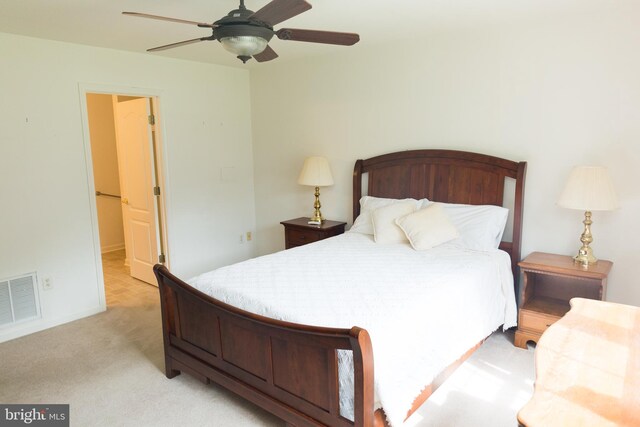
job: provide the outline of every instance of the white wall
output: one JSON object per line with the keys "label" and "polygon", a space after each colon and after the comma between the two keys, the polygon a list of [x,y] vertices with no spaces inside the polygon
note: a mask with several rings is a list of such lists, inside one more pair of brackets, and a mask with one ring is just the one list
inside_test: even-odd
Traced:
{"label": "white wall", "polygon": [[[254,203],[250,113],[249,76],[247,71],[218,66],[163,58],[155,55],[123,52],[4,34],[0,36],[0,154],[0,278],[36,271],[40,277],[53,277],[53,289],[40,292],[43,320],[0,330],[0,341],[103,310],[101,280],[94,250],[92,202],[93,196],[85,157],[80,84],[149,89],[159,95],[161,128],[167,167],[167,205],[168,239],[172,271],[185,278],[206,270],[252,256],[253,244],[239,244],[239,234],[254,229]],[[232,171],[221,178],[222,167]]]}
{"label": "white wall", "polygon": [[258,250],[261,254],[284,248],[281,220],[311,214],[312,189],[295,184],[305,156],[318,155],[329,157],[336,185],[322,190],[323,215],[330,219],[351,221],[351,176],[354,160],[394,151],[422,148],[445,148],[475,151],[528,163],[524,216],[523,255],[537,250],[572,255],[578,250],[583,212],[557,208],[556,201],[573,164],[598,164],[608,166],[618,192],[621,208],[616,212],[594,213],[595,256],[614,261],[608,292],[608,300],[640,305],[640,290],[634,269],[635,247],[639,233],[636,218],[640,208],[640,78],[640,13],[571,16],[540,22],[519,22],[510,27],[471,30],[463,32],[435,34],[407,44],[393,43],[370,51],[357,45],[336,55],[302,61],[277,61],[251,71],[251,85]]}
{"label": "white wall", "polygon": [[[107,94],[87,94],[87,111],[88,115],[94,183],[96,191],[113,195],[120,195],[120,188],[114,116],[112,96]],[[99,230],[100,246],[102,253],[126,248],[125,247],[123,221],[121,204],[119,199],[106,196],[97,196],[96,200]]]}

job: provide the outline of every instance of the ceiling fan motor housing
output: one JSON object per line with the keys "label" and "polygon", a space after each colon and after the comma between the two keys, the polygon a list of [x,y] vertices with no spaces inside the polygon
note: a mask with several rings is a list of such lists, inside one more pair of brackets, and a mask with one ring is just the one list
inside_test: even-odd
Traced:
{"label": "ceiling fan motor housing", "polygon": [[274,35],[274,31],[272,27],[265,23],[254,19],[249,18],[254,12],[245,8],[241,8],[233,10],[227,15],[214,23],[213,36],[219,41],[223,38],[229,37],[246,36],[254,36],[264,38],[268,43]]}
{"label": "ceiling fan motor housing", "polygon": [[223,38],[229,37],[246,36],[254,36],[264,38],[268,43],[275,33],[272,29],[248,24],[234,24],[232,25],[227,25],[218,27],[214,29],[214,37],[219,41]]}

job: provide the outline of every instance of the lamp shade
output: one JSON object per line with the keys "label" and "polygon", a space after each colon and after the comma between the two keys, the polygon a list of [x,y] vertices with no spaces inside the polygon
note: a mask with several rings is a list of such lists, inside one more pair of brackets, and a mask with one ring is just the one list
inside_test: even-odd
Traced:
{"label": "lamp shade", "polygon": [[605,167],[595,166],[578,166],[573,168],[563,191],[557,203],[562,207],[587,211],[605,211],[617,209],[618,205],[612,181]]}
{"label": "lamp shade", "polygon": [[316,156],[306,158],[298,180],[298,184],[317,187],[334,185],[332,184],[334,183],[327,158]]}

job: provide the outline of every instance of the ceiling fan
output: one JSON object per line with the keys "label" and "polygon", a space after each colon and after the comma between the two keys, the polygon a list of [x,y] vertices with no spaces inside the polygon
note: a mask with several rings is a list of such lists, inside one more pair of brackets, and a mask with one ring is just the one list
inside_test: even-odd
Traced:
{"label": "ceiling fan", "polygon": [[273,26],[304,12],[312,8],[311,4],[304,0],[273,0],[256,12],[247,9],[244,4],[244,0],[240,0],[239,8],[231,11],[225,16],[211,24],[167,17],[134,12],[121,12],[126,15],[194,25],[203,28],[212,28],[212,35],[183,41],[148,49],[149,52],[158,51],[203,41],[218,40],[225,49],[235,54],[244,64],[253,56],[259,63],[275,59],[279,55],[267,44],[274,35],[283,40],[299,41],[349,46],[359,42],[359,34],[301,29],[282,28],[276,31]]}

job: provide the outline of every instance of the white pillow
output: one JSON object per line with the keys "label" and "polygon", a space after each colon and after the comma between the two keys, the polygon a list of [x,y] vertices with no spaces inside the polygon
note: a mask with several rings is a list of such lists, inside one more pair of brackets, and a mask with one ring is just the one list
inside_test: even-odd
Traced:
{"label": "white pillow", "polygon": [[453,244],[474,250],[487,251],[495,249],[499,247],[506,223],[509,210],[502,207],[491,205],[477,205],[453,204],[434,202],[430,204],[439,204],[443,206],[445,212],[460,234],[458,238],[452,241]]}
{"label": "white pillow", "polygon": [[374,241],[377,243],[389,244],[387,243],[401,243],[407,241],[407,237],[400,227],[395,222],[396,218],[402,217],[415,211],[417,207],[414,200],[402,201],[404,202],[395,203],[376,209],[371,213],[374,232]]}
{"label": "white pillow", "polygon": [[399,199],[381,198],[370,196],[363,196],[360,200],[360,215],[355,220],[349,231],[365,234],[373,235],[374,231],[372,222],[371,213],[375,210],[382,207],[397,203],[408,201],[413,201],[417,209],[420,202],[414,199],[409,198],[405,199]]}
{"label": "white pillow", "polygon": [[443,206],[439,204],[434,203],[426,207],[415,212],[396,219],[395,223],[403,230],[411,245],[416,250],[427,250],[446,242],[450,241],[459,237],[459,233],[445,212]]}

